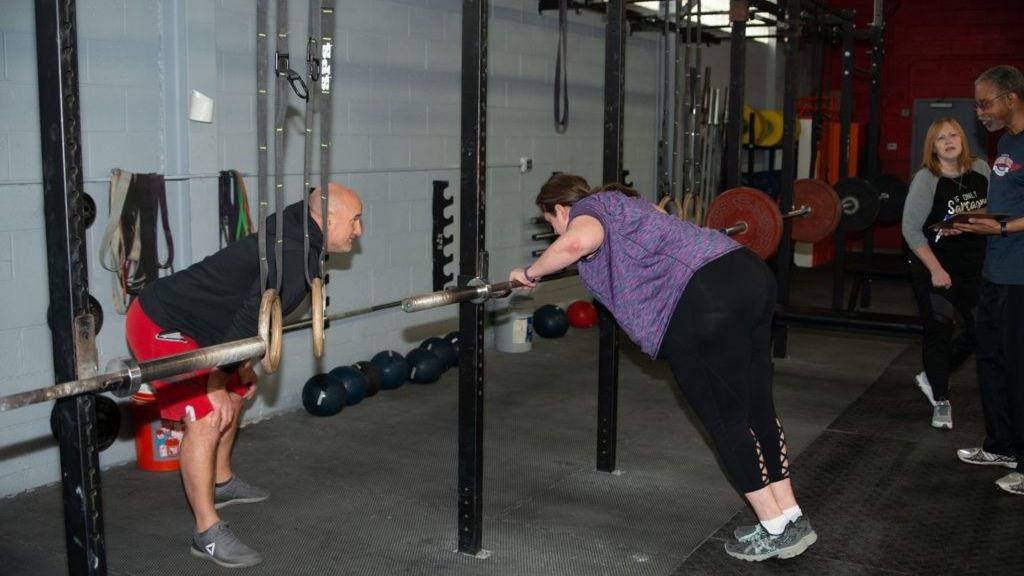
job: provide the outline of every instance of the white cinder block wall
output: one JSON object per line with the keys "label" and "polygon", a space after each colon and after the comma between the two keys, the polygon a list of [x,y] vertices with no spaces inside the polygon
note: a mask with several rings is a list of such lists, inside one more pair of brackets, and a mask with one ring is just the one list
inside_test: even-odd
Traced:
{"label": "white cinder block wall", "polygon": [[[88,233],[90,291],[103,303],[106,321],[97,339],[101,364],[127,354],[123,321],[111,304],[112,276],[98,265],[98,244],[107,220],[110,169],[165,173],[178,270],[218,249],[217,171],[235,168],[245,173],[255,218],[255,3],[250,0],[79,0],[78,39],[85,189],[96,201],[100,215]],[[331,258],[331,313],[384,302],[431,290],[431,180],[449,180],[449,195],[459,195],[461,4],[458,0],[338,0],[334,62],[332,178],[356,189],[365,200],[365,234],[354,253]],[[487,243],[493,280],[503,280],[509,269],[530,261],[530,252],[543,244],[529,240],[535,192],[552,171],[577,172],[597,184],[601,177],[604,23],[594,14],[571,15],[569,47],[570,121],[566,134],[554,132],[552,104],[557,14],[539,14],[534,0],[498,0],[491,3],[489,42]],[[0,396],[54,383],[49,330],[45,322],[48,296],[40,159],[34,13],[32,0],[0,0],[0,327]],[[250,421],[299,407],[301,386],[312,373],[364,359],[385,348],[405,353],[423,338],[455,328],[457,311],[451,308],[411,315],[391,311],[331,324],[325,359],[314,361],[307,331],[287,334],[281,370],[263,381],[259,398],[246,414]],[[59,480],[58,453],[49,429],[50,403],[0,414],[0,497]],[[646,33],[628,37],[625,164],[635,185],[653,198],[656,112],[656,38]],[[288,118],[285,180],[290,202],[300,199],[302,163],[302,102],[293,96]],[[302,72],[307,13],[306,2],[290,2],[292,67]],[[216,100],[212,125],[187,121],[188,95],[195,88]],[[100,456],[103,467],[133,460],[135,450],[126,424],[120,441]],[[582,294],[575,280],[539,289],[537,301],[567,302]],[[728,46],[705,49],[719,85],[727,84]],[[458,200],[449,211],[455,216],[452,273],[458,273]],[[519,173],[520,157],[533,159],[532,172]],[[758,71],[759,52],[748,54],[749,69]]]}

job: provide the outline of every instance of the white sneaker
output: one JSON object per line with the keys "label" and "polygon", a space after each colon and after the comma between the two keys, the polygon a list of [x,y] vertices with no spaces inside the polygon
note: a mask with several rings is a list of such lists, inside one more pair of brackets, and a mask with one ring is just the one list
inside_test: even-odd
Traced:
{"label": "white sneaker", "polygon": [[1001,466],[1012,469],[1016,469],[1017,464],[1016,456],[1007,456],[988,452],[980,447],[973,448],[957,449],[957,457],[963,462],[978,465]]}
{"label": "white sneaker", "polygon": [[1012,472],[1000,478],[995,482],[998,488],[1008,493],[1016,495],[1024,495],[1024,475],[1016,472]]}
{"label": "white sneaker", "polygon": [[949,400],[942,400],[935,403],[933,410],[933,415],[931,425],[935,428],[952,430],[953,426],[951,411],[951,406]]}
{"label": "white sneaker", "polygon": [[921,372],[915,376],[915,381],[920,390],[925,395],[929,402],[933,407],[937,404],[934,398],[932,388],[925,372]]}

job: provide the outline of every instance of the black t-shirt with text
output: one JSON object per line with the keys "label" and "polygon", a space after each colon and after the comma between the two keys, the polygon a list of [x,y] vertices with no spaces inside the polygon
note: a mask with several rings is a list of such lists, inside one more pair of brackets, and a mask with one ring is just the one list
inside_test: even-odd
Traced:
{"label": "black t-shirt with text", "polygon": [[988,180],[981,174],[971,169],[960,176],[954,177],[940,176],[937,183],[931,210],[924,222],[923,231],[934,254],[947,272],[972,275],[980,274],[984,258],[986,240],[984,236],[973,234],[940,237],[929,227],[959,213],[986,208]]}

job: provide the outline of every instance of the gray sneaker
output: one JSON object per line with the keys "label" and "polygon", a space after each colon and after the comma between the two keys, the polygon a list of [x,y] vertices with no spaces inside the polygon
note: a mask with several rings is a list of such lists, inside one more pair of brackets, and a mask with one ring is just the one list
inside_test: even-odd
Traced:
{"label": "gray sneaker", "polygon": [[[797,520],[791,523],[802,533],[801,539],[808,547],[817,541],[817,535],[806,516],[801,515]],[[759,522],[758,523],[754,525],[742,526],[735,528],[733,534],[737,541],[742,542],[748,542],[758,537],[760,532],[767,532]]]}
{"label": "gray sneaker", "polygon": [[223,567],[232,568],[250,567],[261,563],[263,559],[261,555],[241,542],[230,529],[226,522],[220,521],[204,532],[194,534],[193,541],[190,551],[191,555],[209,560]]}
{"label": "gray sneaker", "polygon": [[801,555],[810,545],[804,541],[804,535],[794,524],[789,522],[781,535],[771,535],[759,525],[750,539],[746,541],[734,540],[726,543],[724,547],[726,552],[731,556],[746,561],[761,561],[773,558],[786,559]]}
{"label": "gray sneaker", "polygon": [[951,413],[951,403],[947,400],[940,400],[934,405],[931,425],[935,428],[952,430],[953,424]]}
{"label": "gray sneaker", "polygon": [[915,376],[915,382],[921,391],[933,407],[937,404],[935,399],[934,399],[932,387],[927,377],[926,372],[921,372]]}
{"label": "gray sneaker", "polygon": [[219,509],[233,504],[254,503],[263,501],[269,499],[269,492],[265,490],[250,485],[241,480],[237,476],[233,476],[225,486],[215,488],[215,509]]}
{"label": "gray sneaker", "polygon": [[960,460],[966,463],[980,465],[991,465],[1002,466],[1013,469],[1016,468],[1017,462],[1015,456],[1007,456],[988,452],[980,447],[975,448],[957,449],[957,456]]}

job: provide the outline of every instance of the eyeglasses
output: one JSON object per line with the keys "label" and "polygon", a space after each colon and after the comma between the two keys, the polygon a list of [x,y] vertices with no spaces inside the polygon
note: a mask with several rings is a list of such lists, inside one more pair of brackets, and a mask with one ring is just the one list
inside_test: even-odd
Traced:
{"label": "eyeglasses", "polygon": [[992,107],[992,106],[997,99],[1010,93],[1011,91],[1007,90],[996,95],[989,99],[985,99],[977,101],[974,106],[974,111],[983,111],[987,110]]}

